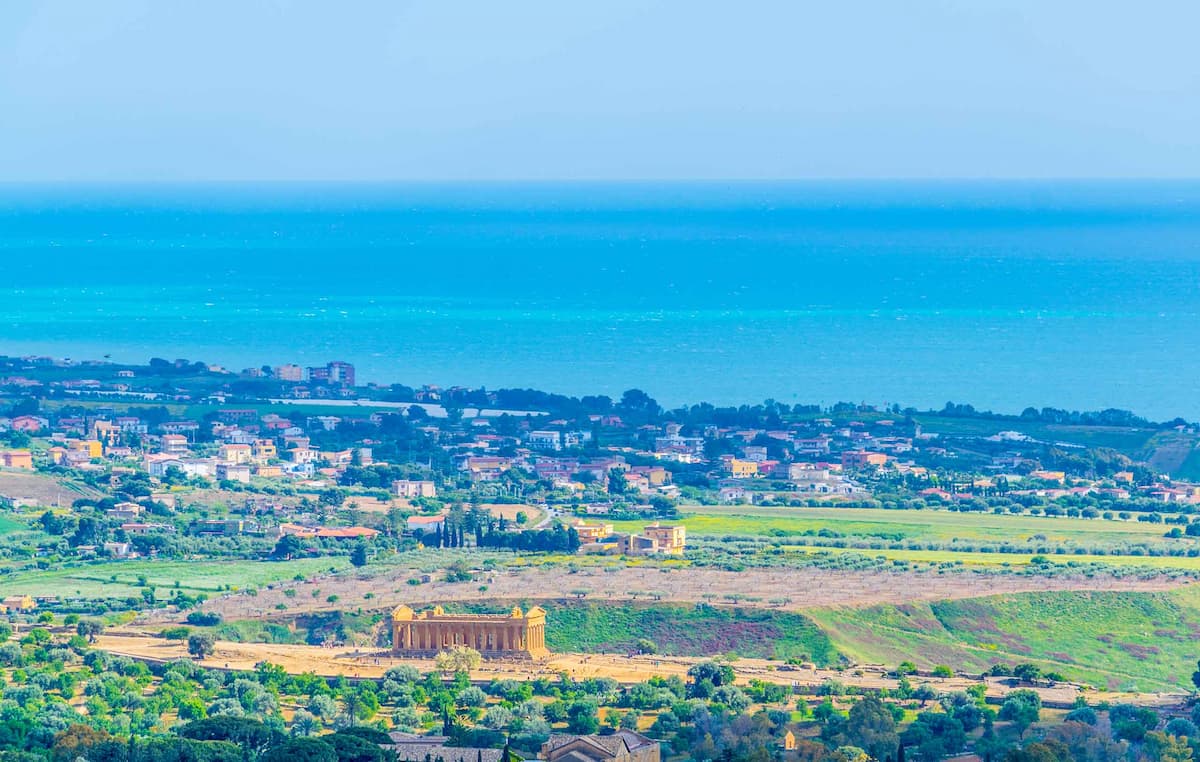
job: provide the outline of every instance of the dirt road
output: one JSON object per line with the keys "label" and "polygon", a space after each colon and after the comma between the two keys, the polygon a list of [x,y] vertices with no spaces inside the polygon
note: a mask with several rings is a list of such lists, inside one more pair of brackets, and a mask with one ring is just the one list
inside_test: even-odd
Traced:
{"label": "dirt road", "polygon": [[[317,646],[218,642],[214,654],[201,662],[207,667],[251,671],[258,662],[267,661],[295,674],[310,672],[324,676],[380,678],[389,668],[407,663],[424,672],[434,671],[433,660],[393,658],[388,652]],[[704,659],[684,657],[603,655],[562,653],[541,661],[486,661],[470,677],[479,683],[500,679],[531,680],[565,673],[574,678],[607,677],[622,683],[642,682],[654,676],[686,678],[687,669]],[[778,684],[814,688],[830,680],[864,688],[894,688],[896,683],[881,666],[867,665],[841,671],[795,667],[760,659],[741,659],[731,662],[740,684],[755,679]],[[111,653],[142,659],[165,661],[188,658],[184,641],[168,641],[131,628],[100,635],[95,646]],[[1077,686],[1062,684],[1036,688],[1047,705],[1069,706],[1079,692]],[[911,678],[915,685],[927,682],[943,692],[962,691],[979,681],[963,677],[941,678]],[[997,699],[1012,689],[1000,680],[988,680],[988,695]]]}
{"label": "dirt road", "polygon": [[[1118,578],[1104,575],[1047,577],[964,573],[831,571],[807,568],[751,569],[736,572],[705,568],[664,568],[648,565],[615,569],[583,568],[573,573],[562,567],[527,567],[482,573],[470,582],[452,583],[437,581],[412,586],[407,580],[421,577],[419,570],[400,568],[363,574],[332,575],[300,583],[288,582],[253,595],[231,594],[205,603],[204,610],[218,612],[226,619],[259,618],[329,610],[392,608],[402,603],[416,607],[444,601],[495,602],[499,608],[518,600],[560,600],[574,598],[599,601],[657,600],[688,603],[726,603],[800,611],[817,608],[968,598],[1007,593],[1070,590],[1158,591],[1185,585],[1187,580]],[[159,611],[151,614],[153,621],[165,621],[176,615]],[[327,602],[330,595],[336,595],[336,605]]]}

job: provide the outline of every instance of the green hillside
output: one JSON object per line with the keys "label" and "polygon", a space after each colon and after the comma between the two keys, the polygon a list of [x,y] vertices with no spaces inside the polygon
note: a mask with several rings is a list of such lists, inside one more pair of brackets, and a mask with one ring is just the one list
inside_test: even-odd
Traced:
{"label": "green hillside", "polygon": [[1190,588],[1161,593],[1103,592],[1054,592],[1021,594],[919,604],[810,612],[838,648],[858,661],[894,664],[907,659],[925,666],[943,664],[977,672],[996,662],[1035,662],[1047,670],[1110,689],[1141,690],[1190,688],[1190,676],[1200,655],[1200,592]]}
{"label": "green hillside", "polygon": [[[799,613],[747,608],[717,607],[706,605],[603,603],[565,601],[541,602],[552,625],[547,630],[547,645],[553,651],[610,652],[633,651],[640,638],[654,641],[659,653],[686,656],[736,654],[743,657],[810,660],[823,667],[838,662],[838,655],[826,634],[809,618]],[[480,610],[478,606],[449,603],[447,609]]]}

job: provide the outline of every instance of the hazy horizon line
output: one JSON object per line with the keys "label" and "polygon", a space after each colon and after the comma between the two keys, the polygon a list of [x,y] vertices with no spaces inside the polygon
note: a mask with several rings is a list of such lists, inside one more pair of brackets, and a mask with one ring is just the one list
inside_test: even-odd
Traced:
{"label": "hazy horizon line", "polygon": [[275,178],[247,179],[116,179],[108,180],[86,179],[0,179],[0,187],[57,186],[158,186],[181,185],[508,185],[679,185],[729,183],[738,184],[889,183],[995,183],[999,184],[1020,183],[1200,183],[1199,176],[1008,176],[998,177],[976,176],[838,176],[775,178],[764,177],[612,178],[425,178],[357,179],[322,178],[302,179]]}

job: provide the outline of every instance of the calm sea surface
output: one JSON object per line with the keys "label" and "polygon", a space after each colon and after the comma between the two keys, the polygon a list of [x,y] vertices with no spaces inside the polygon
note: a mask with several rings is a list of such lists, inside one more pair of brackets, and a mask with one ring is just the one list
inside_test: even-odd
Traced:
{"label": "calm sea surface", "polygon": [[575,394],[643,388],[667,405],[703,399],[719,403],[871,401],[941,407],[948,399],[1013,413],[1029,405],[1090,409],[1122,406],[1153,417],[1200,417],[1200,183],[885,183],[534,185],[83,187],[0,187],[0,353],[145,360],[151,356],[198,358],[232,367],[339,359],[355,362],[365,380],[541,388]]}

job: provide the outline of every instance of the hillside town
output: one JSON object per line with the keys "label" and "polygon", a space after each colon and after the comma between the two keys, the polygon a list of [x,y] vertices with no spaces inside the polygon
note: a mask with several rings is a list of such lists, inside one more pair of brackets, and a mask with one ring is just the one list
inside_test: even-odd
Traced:
{"label": "hillside town", "polygon": [[[578,553],[682,554],[685,544],[683,528],[670,526],[677,504],[950,506],[959,510],[1027,510],[1088,517],[1104,511],[1154,516],[1158,506],[1175,512],[1200,502],[1200,487],[1113,448],[1039,439],[1016,424],[1042,422],[1028,414],[1014,421],[888,409],[842,404],[829,408],[779,404],[724,409],[704,404],[668,411],[637,389],[616,400],[603,397],[572,398],[525,390],[356,385],[355,366],[338,360],[307,368],[292,364],[235,371],[201,363],[155,360],[145,367],[24,357],[0,359],[0,394],[8,401],[0,425],[0,469],[74,475],[98,490],[103,528],[88,542],[75,542],[74,553],[127,556],[156,546],[143,538],[184,532],[203,537],[249,535],[339,541],[371,538],[391,529],[442,546],[459,542],[461,510],[482,504],[540,505],[544,517],[537,528],[567,524]],[[229,514],[212,511],[181,524],[178,504],[194,487],[222,491]],[[927,420],[975,423],[976,433],[947,434],[921,425]],[[328,505],[357,504],[362,525],[338,524]],[[1177,422],[1157,426],[1162,441],[1195,436],[1194,425]],[[618,533],[608,520],[645,518],[641,533]],[[33,499],[12,485],[0,487],[1,498],[16,506]],[[531,529],[523,522],[503,520],[502,531]],[[80,499],[63,497],[48,502],[64,508]]]}

